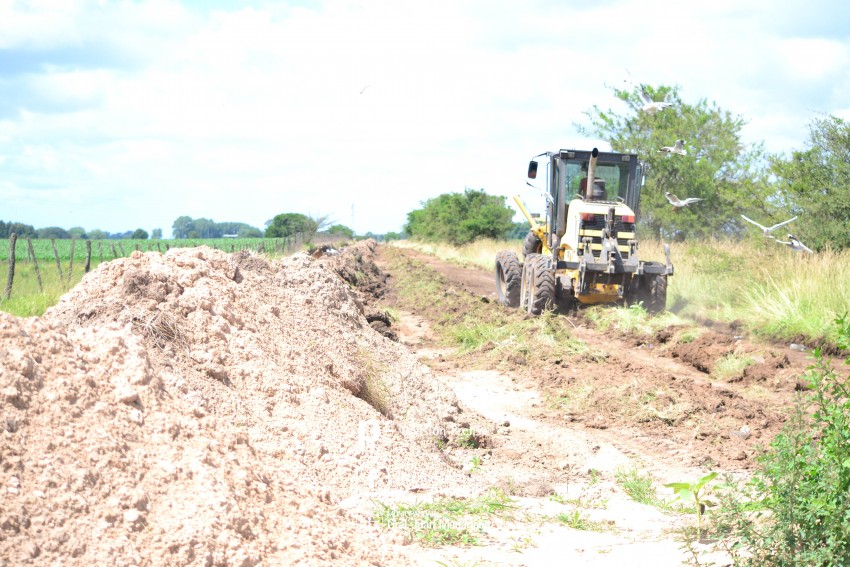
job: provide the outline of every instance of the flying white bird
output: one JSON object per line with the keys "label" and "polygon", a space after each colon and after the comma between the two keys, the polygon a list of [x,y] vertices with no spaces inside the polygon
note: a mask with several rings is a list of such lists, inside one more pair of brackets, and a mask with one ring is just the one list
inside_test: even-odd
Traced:
{"label": "flying white bird", "polygon": [[666,192],[665,195],[667,199],[674,207],[674,208],[679,209],[702,200],[702,198],[696,198],[692,197],[681,200],[675,195],[669,192]]}
{"label": "flying white bird", "polygon": [[685,140],[680,139],[675,142],[674,146],[665,146],[658,150],[659,153],[673,153],[685,156],[684,155],[688,154],[684,148]]}
{"label": "flying white bird", "polygon": [[645,104],[641,108],[641,110],[652,114],[675,104],[666,101],[654,101],[646,92],[642,87],[639,92]]}
{"label": "flying white bird", "polygon": [[791,219],[774,225],[770,227],[766,227],[749,218],[744,215],[741,215],[743,219],[761,228],[765,237],[774,238],[770,234],[770,232],[799,218],[796,216]]}
{"label": "flying white bird", "polygon": [[803,251],[807,253],[813,253],[813,251],[800,242],[794,235],[788,233],[789,242],[781,241],[777,239],[775,240],[777,243],[785,245],[792,249],[796,251]]}
{"label": "flying white bird", "polygon": [[675,104],[664,100],[665,101],[654,101],[646,92],[642,86],[635,84],[628,69],[625,69],[628,76],[628,78],[624,79],[624,83],[632,90],[638,90],[640,96],[644,103],[640,110],[650,113],[651,114]]}

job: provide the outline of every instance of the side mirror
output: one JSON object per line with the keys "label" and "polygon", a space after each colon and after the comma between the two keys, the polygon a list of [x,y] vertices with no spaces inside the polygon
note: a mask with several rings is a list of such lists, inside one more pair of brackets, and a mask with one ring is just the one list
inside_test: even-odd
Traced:
{"label": "side mirror", "polygon": [[538,164],[536,161],[532,161],[529,163],[528,170],[528,178],[532,179],[536,179]]}

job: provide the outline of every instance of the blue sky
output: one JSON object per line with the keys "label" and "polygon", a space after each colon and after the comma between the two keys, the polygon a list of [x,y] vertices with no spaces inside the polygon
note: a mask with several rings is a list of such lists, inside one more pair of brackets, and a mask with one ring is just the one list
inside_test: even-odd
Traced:
{"label": "blue sky", "polygon": [[678,86],[684,102],[706,99],[748,121],[742,132],[745,144],[764,142],[769,152],[803,149],[810,120],[822,112],[850,119],[850,10],[843,1],[719,0],[709,3],[610,0],[593,2],[536,1],[366,2],[339,0],[297,2],[0,0],[0,218],[29,224],[118,231],[161,228],[168,237],[174,219],[182,215],[248,223],[260,227],[277,213],[292,212],[329,217],[360,232],[400,231],[408,213],[429,198],[470,187],[505,196],[519,194],[533,204],[537,195],[523,184],[528,158],[545,150],[606,145],[579,136],[574,125],[592,105],[627,112],[606,85],[622,85],[627,68],[637,82]]}

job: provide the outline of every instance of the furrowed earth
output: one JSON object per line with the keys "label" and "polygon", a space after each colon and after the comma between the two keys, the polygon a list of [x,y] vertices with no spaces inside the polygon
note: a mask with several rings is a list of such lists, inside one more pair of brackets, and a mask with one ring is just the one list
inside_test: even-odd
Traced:
{"label": "furrowed earth", "polygon": [[[576,348],[527,353],[511,348],[516,336],[464,350],[447,339],[444,329],[473,312],[520,322],[524,315],[496,304],[492,273],[457,267],[424,255],[367,241],[316,258],[303,253],[276,262],[248,253],[230,254],[207,247],[142,253],[102,264],[40,318],[20,319],[0,312],[0,565],[634,565],[681,565],[694,553],[721,566],[729,559],[706,543],[687,553],[676,534],[694,515],[668,507],[639,504],[626,495],[621,478],[629,472],[652,478],[660,499],[673,500],[662,484],[695,480],[712,470],[744,477],[788,416],[809,357],[780,345],[761,344],[722,329],[667,328],[653,333],[601,329],[582,313],[552,316],[547,324],[565,328]],[[400,283],[412,276],[430,284],[416,302]],[[738,370],[720,373],[721,366],[732,359],[748,361]]]}

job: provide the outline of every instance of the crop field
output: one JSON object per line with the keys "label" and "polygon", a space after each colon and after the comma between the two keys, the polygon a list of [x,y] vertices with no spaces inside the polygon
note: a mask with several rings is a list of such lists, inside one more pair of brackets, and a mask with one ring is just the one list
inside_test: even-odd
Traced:
{"label": "crop field", "polygon": [[[173,248],[184,248],[207,246],[230,253],[246,250],[261,253],[268,258],[277,258],[294,253],[305,246],[301,241],[291,238],[217,238],[205,239],[135,240],[130,239],[89,241],[64,239],[17,239],[15,247],[15,266],[13,278],[9,278],[10,239],[0,239],[0,282],[4,287],[0,289],[0,310],[22,317],[40,316],[47,308],[56,303],[61,295],[79,283],[86,271],[86,262],[89,261],[89,271],[93,270],[101,263],[128,256],[135,251],[156,251],[164,253]],[[28,248],[31,244],[35,262],[31,258]]]}
{"label": "crop field", "polygon": [[[135,240],[131,239],[91,241],[91,261],[104,261],[127,256],[136,250],[165,252],[171,248],[184,248],[204,245],[228,252],[247,250],[265,252],[271,255],[282,254],[292,249],[295,244],[294,239],[272,238],[217,238],[209,239]],[[84,261],[87,253],[86,241],[65,239],[51,241],[47,239],[31,239],[32,245],[37,261],[54,261],[57,254],[61,261],[69,261],[73,252],[74,261]],[[15,257],[17,261],[25,261],[29,259],[26,239],[19,238],[15,248]],[[0,239],[0,262],[9,262],[9,239]],[[54,242],[57,250],[54,256]]]}

